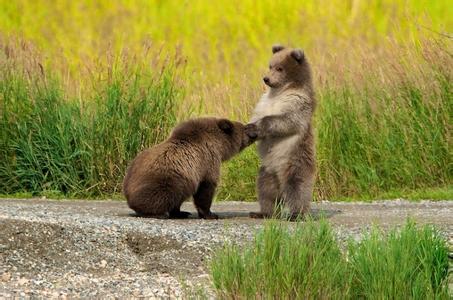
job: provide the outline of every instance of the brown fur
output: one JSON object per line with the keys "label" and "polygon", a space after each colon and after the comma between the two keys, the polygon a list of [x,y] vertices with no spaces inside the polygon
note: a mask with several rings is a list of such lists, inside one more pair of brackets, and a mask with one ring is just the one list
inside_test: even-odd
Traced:
{"label": "brown fur", "polygon": [[184,122],[175,128],[167,140],[138,154],[129,167],[123,183],[123,190],[129,206],[139,214],[157,216],[167,215],[172,218],[187,218],[190,213],[180,211],[180,207],[185,200],[192,196],[200,218],[218,218],[210,210],[212,201],[219,178],[221,162],[229,159],[253,142],[245,133],[245,126],[238,122],[233,122],[225,119],[209,118],[199,118]]}
{"label": "brown fur", "polygon": [[302,50],[273,46],[273,55],[270,61],[269,71],[263,79],[269,89],[263,96],[256,107],[251,122],[246,128],[246,132],[250,136],[258,139],[258,149],[262,162],[257,183],[258,197],[261,209],[261,213],[252,213],[251,217],[271,217],[274,213],[274,207],[281,202],[287,204],[293,217],[307,213],[311,204],[315,173],[315,154],[312,117],[316,104],[314,94],[310,66]]}

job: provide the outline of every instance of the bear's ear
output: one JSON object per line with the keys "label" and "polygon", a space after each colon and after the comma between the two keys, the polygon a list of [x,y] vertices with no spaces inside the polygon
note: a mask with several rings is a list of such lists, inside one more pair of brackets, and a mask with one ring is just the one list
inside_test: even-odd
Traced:
{"label": "bear's ear", "polygon": [[292,50],[290,54],[299,64],[303,62],[304,58],[304,54],[303,50],[299,49],[295,49],[293,50]]}
{"label": "bear's ear", "polygon": [[284,46],[277,44],[275,45],[273,45],[272,48],[272,53],[274,54],[284,49]]}
{"label": "bear's ear", "polygon": [[223,132],[227,134],[231,134],[233,131],[233,127],[234,127],[233,123],[229,120],[225,119],[222,119],[218,121],[218,126]]}

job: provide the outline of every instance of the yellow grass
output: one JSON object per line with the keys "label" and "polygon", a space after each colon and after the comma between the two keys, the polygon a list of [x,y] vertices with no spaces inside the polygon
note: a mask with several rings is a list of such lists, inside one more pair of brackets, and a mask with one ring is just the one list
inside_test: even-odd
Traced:
{"label": "yellow grass", "polygon": [[254,0],[228,1],[182,1],[178,0],[158,1],[141,0],[129,1],[98,1],[0,0],[0,30],[2,34],[22,37],[38,46],[44,54],[47,66],[59,67],[67,81],[81,89],[86,88],[87,82],[77,83],[85,72],[95,72],[100,63],[108,63],[114,53],[140,54],[147,46],[161,56],[171,56],[176,52],[187,61],[187,72],[183,78],[185,84],[188,88],[186,103],[198,108],[198,113],[222,114],[245,119],[262,90],[261,75],[266,67],[271,45],[277,42],[294,46],[303,47],[314,65],[318,86],[342,76],[345,70],[360,71],[355,65],[359,63],[357,53],[362,57],[373,57],[389,47],[388,38],[401,42],[417,43],[420,36],[451,32],[453,24],[453,7],[447,0],[431,1],[354,0],[288,1]]}

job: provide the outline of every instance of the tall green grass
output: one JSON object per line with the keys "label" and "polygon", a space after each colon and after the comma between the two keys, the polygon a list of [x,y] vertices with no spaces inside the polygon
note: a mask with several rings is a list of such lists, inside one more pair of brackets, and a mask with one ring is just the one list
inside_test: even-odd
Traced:
{"label": "tall green grass", "polygon": [[439,72],[433,80],[438,86],[438,90],[429,91],[427,95],[420,87],[412,83],[402,83],[394,93],[376,90],[357,92],[346,87],[341,91],[325,91],[321,99],[322,103],[318,112],[317,135],[318,139],[319,193],[326,196],[335,195],[353,196],[358,195],[375,195],[400,188],[413,189],[435,186],[446,186],[452,183],[453,173],[451,157],[451,135],[450,126],[453,102],[453,92],[451,79],[448,74]]}
{"label": "tall green grass", "polygon": [[211,263],[210,267],[213,283],[222,298],[251,299],[251,298],[266,299],[326,298],[343,295],[345,291],[338,282],[347,281],[345,264],[340,249],[328,224],[324,222],[319,226],[312,222],[302,226],[296,227],[294,231],[290,231],[284,224],[273,221],[266,224],[265,229],[259,232],[252,244],[241,247],[234,245],[228,245],[217,253]]}
{"label": "tall green grass", "polygon": [[296,224],[294,229],[276,221],[268,222],[262,230],[257,233],[255,240],[251,245],[227,245],[216,252],[210,264],[211,279],[220,298],[235,299],[410,299],[448,299],[447,277],[448,273],[448,250],[446,242],[437,230],[429,226],[417,228],[413,222],[408,222],[403,228],[391,230],[389,234],[385,234],[376,227],[360,241],[350,241],[348,247],[342,252],[329,224],[323,220],[319,224],[312,221],[302,224]]}
{"label": "tall green grass", "polygon": [[348,249],[348,261],[350,276],[350,294],[352,298],[381,299],[448,299],[448,288],[447,284],[449,263],[448,254],[448,247],[445,240],[437,230],[430,226],[425,226],[418,229],[413,222],[408,222],[401,230],[392,230],[386,235],[376,227],[360,242],[350,242]]}
{"label": "tall green grass", "polygon": [[36,195],[46,191],[75,196],[99,195],[120,192],[121,183],[127,165],[137,152],[164,139],[175,122],[181,92],[174,82],[171,69],[148,71],[128,67],[120,63],[112,65],[105,80],[92,78],[92,84],[96,86],[95,92],[87,99],[74,98],[67,95],[62,84],[51,72],[47,73],[35,64],[15,59],[9,55],[1,60],[0,83],[0,193],[5,194],[23,192],[30,192]]}
{"label": "tall green grass", "polygon": [[[64,84],[58,73],[44,68],[38,55],[6,45],[0,55],[0,194],[29,192],[35,195],[50,191],[64,195],[99,196],[119,193],[126,166],[137,152],[164,139],[178,120],[204,113],[183,101],[186,91],[180,75],[187,75],[174,58],[168,62],[165,68],[156,63],[149,63],[146,58],[125,56],[112,59],[109,64],[100,66],[96,72],[88,72],[84,81],[91,86],[76,87]],[[315,190],[316,199],[359,198],[373,198],[385,195],[410,198],[414,190],[440,188],[445,190],[438,197],[450,198],[453,174],[451,150],[451,118],[453,114],[452,61],[447,45],[430,41],[420,46],[420,52],[415,52],[407,47],[396,51],[399,55],[382,54],[372,59],[357,55],[357,59],[372,69],[359,73],[345,72],[343,80],[333,79],[318,88],[318,108],[315,116],[318,174]],[[252,146],[223,166],[221,184],[217,196],[218,200],[243,200],[252,201],[256,199],[255,182],[259,165],[256,149]],[[410,61],[419,61],[416,66]]]}

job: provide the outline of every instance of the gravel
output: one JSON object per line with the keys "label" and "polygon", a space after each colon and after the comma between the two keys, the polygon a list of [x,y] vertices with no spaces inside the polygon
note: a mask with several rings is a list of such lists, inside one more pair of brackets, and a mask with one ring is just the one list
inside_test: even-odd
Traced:
{"label": "gravel", "polygon": [[[220,215],[220,220],[197,220],[191,203],[185,203],[183,209],[193,212],[193,218],[186,220],[170,220],[136,217],[123,201],[52,200],[42,199],[0,199],[0,298],[20,297],[71,298],[101,297],[106,298],[140,297],[161,298],[181,298],[187,293],[199,290],[210,298],[214,296],[207,273],[207,261],[213,249],[222,245],[226,241],[246,242],[252,239],[255,231],[262,226],[263,221],[248,218],[248,212],[258,210],[257,203],[230,202],[216,203],[212,210]],[[324,215],[334,227],[339,238],[344,239],[349,237],[360,238],[362,232],[375,223],[387,228],[403,224],[407,217],[413,217],[417,222],[437,225],[453,246],[453,201],[432,201],[411,202],[400,200],[366,203],[318,202],[313,205],[313,217]]]}

